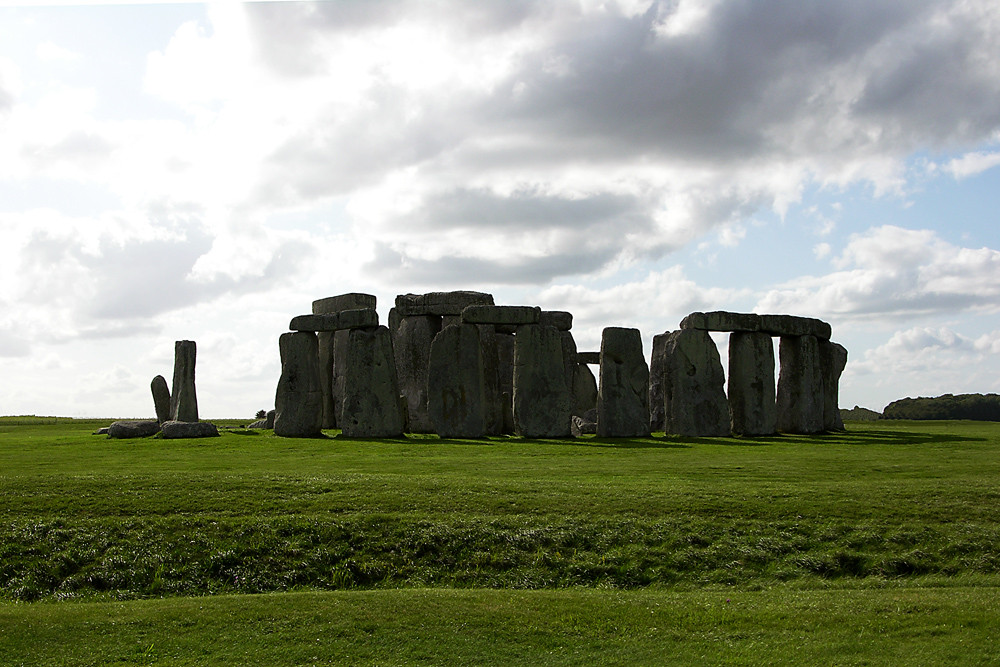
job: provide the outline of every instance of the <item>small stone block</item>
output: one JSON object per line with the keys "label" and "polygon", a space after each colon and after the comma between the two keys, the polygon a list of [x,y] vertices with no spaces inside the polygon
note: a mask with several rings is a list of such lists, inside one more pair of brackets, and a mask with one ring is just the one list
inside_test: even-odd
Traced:
{"label": "small stone block", "polygon": [[572,313],[565,311],[546,311],[542,310],[540,314],[540,318],[539,323],[545,326],[553,326],[560,331],[568,331],[572,329],[573,318]]}
{"label": "small stone block", "polygon": [[535,324],[539,323],[541,309],[539,307],[523,306],[470,305],[464,308],[462,312],[462,319],[463,323],[479,324],[512,325]]}
{"label": "small stone block", "polygon": [[349,293],[316,300],[312,302],[312,314],[336,313],[348,310],[365,309],[370,309],[374,310],[376,307],[376,298],[374,295],[359,293]]}
{"label": "small stone block", "polygon": [[600,362],[600,351],[596,352],[577,352],[576,359],[578,363],[583,364],[598,365]]}

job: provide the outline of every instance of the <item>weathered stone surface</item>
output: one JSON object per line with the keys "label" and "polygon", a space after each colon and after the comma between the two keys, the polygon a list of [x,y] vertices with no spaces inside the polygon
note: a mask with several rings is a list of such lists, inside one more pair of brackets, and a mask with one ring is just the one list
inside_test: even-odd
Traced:
{"label": "weathered stone surface", "polygon": [[596,410],[598,397],[598,390],[596,378],[588,366],[584,364],[575,365],[571,402],[571,411],[573,415],[581,416],[587,412]]}
{"label": "weathered stone surface", "polygon": [[374,309],[356,309],[330,313],[300,315],[292,318],[288,328],[293,331],[332,332],[345,329],[364,328],[373,328],[378,326],[378,315]]}
{"label": "weathered stone surface", "polygon": [[162,375],[156,375],[151,382],[151,389],[157,421],[162,423],[171,419],[170,392],[166,380]]}
{"label": "weathered stone surface", "polygon": [[428,412],[427,401],[428,393],[428,369],[432,341],[441,328],[441,316],[412,316],[402,318],[393,338],[393,344],[398,382],[400,390],[406,401],[409,420],[408,431],[414,433],[430,433],[434,431]]}
{"label": "weathered stone surface", "polygon": [[571,436],[570,391],[566,385],[560,332],[553,327],[546,327],[536,324],[519,326],[515,336],[514,359],[514,383],[513,410],[516,433],[524,437],[535,438],[558,438]]}
{"label": "weathered stone surface", "polygon": [[198,407],[195,384],[196,345],[194,341],[183,340],[175,342],[175,357],[170,411],[172,420],[198,422]]}
{"label": "weathered stone surface", "polygon": [[149,437],[160,431],[160,424],[155,420],[124,420],[114,422],[109,426],[107,431],[108,437],[113,439],[134,438]]}
{"label": "weathered stone surface", "polygon": [[265,419],[260,419],[262,420],[257,420],[247,425],[247,429],[263,429],[267,428],[266,423],[267,423]]}
{"label": "weathered stone surface", "polygon": [[828,341],[831,336],[831,325],[819,319],[784,315],[760,315],[760,331],[775,336],[802,336],[807,335]]}
{"label": "weathered stone surface", "polygon": [[581,352],[577,351],[577,362],[581,364],[594,365],[600,365],[600,351],[592,352]]}
{"label": "weathered stone surface", "polygon": [[809,434],[824,431],[824,389],[818,339],[814,336],[784,336],[780,337],[779,352],[780,368],[776,399],[777,409],[777,429],[787,433]]}
{"label": "weathered stone surface", "polygon": [[559,331],[562,347],[562,356],[564,372],[564,380],[569,391],[571,399],[570,406],[572,411],[575,406],[573,401],[574,393],[574,384],[576,377],[576,370],[579,365],[576,359],[576,355],[577,349],[574,337],[570,331]]}
{"label": "weathered stone surface", "polygon": [[464,323],[503,325],[518,325],[538,323],[541,311],[540,307],[522,306],[471,305],[466,307],[462,310],[461,316]]}
{"label": "weathered stone surface", "polygon": [[94,432],[93,435],[106,435],[110,432],[110,427],[101,427]]}
{"label": "weathered stone surface", "polygon": [[651,432],[665,431],[663,381],[664,361],[667,333],[653,336],[650,364],[648,399],[650,414],[649,419]]}
{"label": "weathered stone surface", "polygon": [[333,398],[333,374],[334,352],[334,340],[335,332],[325,331],[317,333],[318,351],[318,366],[321,380],[322,402],[322,429],[332,429],[337,427],[336,414]]}
{"label": "weathered stone surface", "polygon": [[362,293],[348,293],[316,300],[312,302],[312,314],[335,313],[348,310],[363,309],[376,309],[376,296]]}
{"label": "weathered stone surface", "polygon": [[566,311],[550,311],[542,310],[540,314],[539,324],[546,326],[552,326],[561,331],[568,331],[572,329],[572,325],[573,317],[571,313]]}
{"label": "weathered stone surface", "polygon": [[345,394],[346,376],[350,330],[341,330],[333,333],[333,362],[331,372],[331,399],[337,425],[341,423],[342,416],[343,398]]}
{"label": "weathered stone surface", "polygon": [[729,350],[728,398],[732,433],[740,435],[771,435],[776,432],[775,373],[773,342],[769,334],[757,332],[735,332],[730,335]]}
{"label": "weathered stone surface", "polygon": [[719,311],[710,312],[694,312],[685,317],[680,324],[680,329],[693,329],[726,332],[740,331],[753,332],[758,330],[760,326],[759,315],[751,313],[747,314]]}
{"label": "weathered stone surface", "polygon": [[404,422],[390,333],[387,327],[381,326],[374,329],[353,329],[348,332],[343,402],[339,423],[342,432],[346,437],[367,438],[399,437],[403,434]]}
{"label": "weathered stone surface", "polygon": [[390,332],[394,342],[399,327],[403,319],[396,308],[392,307],[388,314],[387,321],[387,325],[389,328]]}
{"label": "weathered stone surface", "polygon": [[276,410],[271,410],[267,411],[265,421],[265,429],[273,429],[276,415]]}
{"label": "weathered stone surface", "polygon": [[458,325],[462,323],[461,315],[442,315],[442,328],[453,325]]}
{"label": "weathered stone surface", "polygon": [[318,343],[316,335],[310,332],[283,333],[279,338],[279,347],[281,362],[281,375],[276,389],[274,431],[275,435],[286,437],[315,437],[321,434],[323,411],[323,396],[320,371],[318,365]]}
{"label": "weathered stone surface", "polygon": [[663,371],[664,415],[666,433],[687,436],[724,436],[730,433],[728,406],[724,389],[725,377],[716,345],[707,331],[694,329],[684,329],[667,334],[666,338]]}
{"label": "weathered stone surface", "polygon": [[641,334],[637,328],[606,327],[602,332],[600,376],[597,410],[597,434],[601,437],[640,437],[649,435],[649,412],[648,401],[649,369],[643,356]]}
{"label": "weathered stone surface", "polygon": [[513,393],[514,353],[515,335],[497,332],[496,337],[498,364],[498,383],[501,399],[501,412],[503,419],[501,432],[505,434],[514,434],[513,407]]}
{"label": "weathered stone surface", "polygon": [[485,435],[487,426],[486,395],[482,355],[483,349],[478,326],[471,324],[457,324],[445,327],[437,334],[432,342],[428,370],[428,412],[435,432],[443,438],[479,438]]}
{"label": "weathered stone surface", "polygon": [[847,350],[839,344],[828,341],[820,340],[819,345],[824,402],[824,430],[835,431],[844,431],[842,412],[839,408],[839,381],[847,362],[848,354]]}
{"label": "weathered stone surface", "polygon": [[469,291],[453,291],[451,292],[437,292],[418,295],[414,294],[397,295],[395,302],[395,306],[400,316],[439,315],[460,316],[464,308],[471,305],[494,305],[493,295],[485,293]]}
{"label": "weathered stone surface", "polygon": [[580,437],[586,434],[597,434],[597,423],[593,421],[590,421],[579,415],[574,415],[571,420],[571,435],[574,437]]}
{"label": "weathered stone surface", "polygon": [[192,422],[166,421],[161,425],[160,438],[168,439],[218,437],[220,435],[217,428],[214,424],[207,422]]}
{"label": "weathered stone surface", "polygon": [[487,324],[478,324],[482,349],[484,392],[485,435],[501,435],[503,428],[503,419],[502,394],[500,386],[499,356],[498,339],[493,325]]}

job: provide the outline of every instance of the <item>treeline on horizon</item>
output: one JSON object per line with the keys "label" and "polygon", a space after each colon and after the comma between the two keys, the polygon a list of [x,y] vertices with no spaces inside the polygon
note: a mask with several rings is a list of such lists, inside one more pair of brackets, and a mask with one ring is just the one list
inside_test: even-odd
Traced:
{"label": "treeline on horizon", "polygon": [[932,398],[925,397],[900,399],[886,406],[882,415],[884,419],[917,420],[957,420],[1000,421],[1000,394],[966,394],[958,395],[946,394],[941,396]]}

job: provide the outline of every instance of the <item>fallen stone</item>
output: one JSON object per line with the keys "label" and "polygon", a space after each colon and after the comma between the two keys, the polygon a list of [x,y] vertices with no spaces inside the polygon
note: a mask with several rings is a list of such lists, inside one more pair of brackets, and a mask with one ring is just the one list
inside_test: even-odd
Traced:
{"label": "fallen stone", "polygon": [[648,399],[650,411],[649,419],[651,432],[665,431],[663,380],[665,347],[668,333],[653,336],[650,364]]}
{"label": "fallen stone", "polygon": [[418,295],[414,294],[397,295],[395,302],[395,306],[400,316],[439,315],[460,316],[464,308],[471,305],[494,305],[493,295],[485,293],[469,291],[453,291],[451,292],[437,292]]}
{"label": "fallen stone", "polygon": [[217,427],[213,424],[208,422],[190,422],[168,421],[162,424],[159,437],[166,439],[220,437]]}
{"label": "fallen stone", "polygon": [[773,343],[770,334],[756,332],[735,332],[730,335],[729,352],[728,396],[731,430],[734,434],[751,436],[770,435],[776,433],[775,371]]}
{"label": "fallen stone", "polygon": [[171,398],[171,418],[176,421],[183,421],[198,422],[198,408],[195,384],[196,346],[194,341],[183,340],[175,342],[175,358],[172,389],[170,394]]}
{"label": "fallen stone", "polygon": [[312,301],[312,311],[314,314],[333,313],[337,313],[343,311],[361,309],[376,309],[376,296],[362,293],[347,293],[339,295],[320,299]]}
{"label": "fallen stone", "polygon": [[340,330],[360,328],[372,328],[378,326],[378,315],[374,309],[356,309],[342,311],[335,313],[327,313],[295,316],[290,322],[289,329],[293,331],[326,332],[334,332]]}
{"label": "fallen stone", "polygon": [[404,428],[404,418],[400,403],[400,396],[390,333],[387,327],[381,326],[374,329],[352,329],[348,334],[343,402],[339,424],[344,436],[358,438],[388,438],[402,436]]}
{"label": "fallen stone", "polygon": [[463,323],[502,325],[518,325],[539,323],[540,307],[520,306],[472,305],[464,308],[461,314]]}
{"label": "fallen stone", "polygon": [[725,377],[716,345],[707,331],[695,329],[683,329],[667,334],[663,370],[663,381],[665,433],[696,437],[707,436],[725,436],[730,434],[729,413],[724,387]]}
{"label": "fallen stone", "polygon": [[539,324],[546,326],[552,326],[561,331],[568,331],[572,329],[572,325],[573,317],[571,313],[566,311],[548,311],[542,310],[540,314]]}
{"label": "fallen stone", "polygon": [[406,401],[409,418],[408,431],[414,433],[430,433],[434,431],[428,412],[427,401],[428,393],[428,371],[431,345],[434,338],[441,328],[441,316],[412,316],[401,318],[399,325],[393,338],[393,345],[399,389]]}
{"label": "fallen stone", "polygon": [[267,421],[263,419],[262,420],[258,420],[251,423],[247,426],[247,429],[267,429]]}
{"label": "fallen stone", "polygon": [[114,422],[109,426],[107,431],[108,437],[114,439],[137,438],[148,437],[156,434],[160,429],[160,424],[155,420],[124,420]]}
{"label": "fallen stone", "polygon": [[596,365],[600,365],[600,351],[596,352],[577,352],[577,361],[579,364]]}
{"label": "fallen stone", "polygon": [[844,431],[844,426],[842,412],[839,408],[839,381],[847,362],[848,352],[843,346],[829,341],[821,340],[819,346],[821,369],[821,373],[823,380],[824,415],[823,424],[826,431]]}
{"label": "fallen stone", "polygon": [[597,433],[597,422],[587,420],[581,416],[573,415],[571,422],[571,435],[574,437],[580,437],[584,435],[595,434]]}
{"label": "fallen stone", "polygon": [[428,413],[435,432],[442,438],[480,438],[485,435],[487,424],[486,394],[482,354],[483,350],[479,328],[473,324],[457,324],[445,327],[434,337],[431,347],[428,370]]}
{"label": "fallen stone", "polygon": [[710,312],[694,312],[685,317],[680,324],[680,329],[693,329],[724,332],[732,332],[736,331],[753,332],[758,330],[760,326],[760,316],[752,313],[746,314],[721,311],[714,311]]}
{"label": "fallen stone", "polygon": [[170,420],[171,416],[170,401],[170,392],[165,378],[161,375],[156,375],[151,382],[151,389],[157,421],[162,422]]}
{"label": "fallen stone", "polygon": [[637,328],[606,327],[602,334],[600,376],[597,409],[597,434],[601,437],[640,437],[649,435],[649,409],[648,402],[649,370],[643,356],[641,334]]}
{"label": "fallen stone", "polygon": [[560,332],[552,327],[546,327],[536,324],[520,325],[515,336],[513,413],[516,434],[529,438],[556,438],[569,437],[571,433],[571,410],[569,389],[566,385]]}
{"label": "fallen stone", "polygon": [[776,396],[778,430],[786,433],[811,434],[822,432],[824,428],[824,387],[819,349],[819,340],[814,336],[784,336],[780,337],[779,352],[780,370]]}
{"label": "fallen stone", "polygon": [[813,336],[819,339],[829,340],[831,336],[831,325],[819,319],[784,315],[760,315],[760,331],[775,336]]}
{"label": "fallen stone", "polygon": [[279,347],[281,362],[281,373],[276,392],[274,434],[283,437],[316,437],[321,435],[323,412],[323,394],[321,386],[321,376],[318,366],[318,344],[316,334],[309,332],[283,333],[279,338]]}
{"label": "fallen stone", "polygon": [[106,435],[110,432],[110,427],[101,427],[94,432],[93,435]]}

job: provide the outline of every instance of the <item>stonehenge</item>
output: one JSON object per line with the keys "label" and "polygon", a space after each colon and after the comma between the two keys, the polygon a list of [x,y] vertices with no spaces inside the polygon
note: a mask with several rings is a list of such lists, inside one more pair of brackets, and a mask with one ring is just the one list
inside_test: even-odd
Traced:
{"label": "stonehenge", "polygon": [[[432,433],[444,438],[478,439],[505,434],[531,438],[610,437],[647,437],[653,432],[690,437],[767,436],[779,433],[815,433],[844,429],[837,403],[840,377],[847,363],[847,350],[831,340],[831,325],[818,319],[797,316],[724,312],[694,312],[682,319],[678,329],[653,336],[648,366],[639,329],[608,327],[603,330],[600,352],[578,351],[572,332],[573,314],[532,306],[495,304],[492,294],[470,291],[398,295],[388,315],[388,326],[379,325],[374,295],[350,293],[313,301],[311,313],[294,316],[279,340],[282,370],[275,396],[274,434],[290,437],[313,437],[332,427],[353,438],[401,437],[404,433]],[[728,334],[728,374],[723,368],[713,335]],[[779,340],[777,383],[774,340]],[[176,398],[171,395],[171,416],[176,414]]]}

